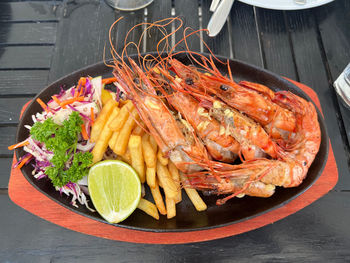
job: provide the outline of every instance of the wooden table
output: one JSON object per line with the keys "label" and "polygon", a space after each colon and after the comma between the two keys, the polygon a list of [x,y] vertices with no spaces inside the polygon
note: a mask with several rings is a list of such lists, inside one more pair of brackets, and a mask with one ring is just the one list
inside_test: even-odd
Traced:
{"label": "wooden table", "polygon": [[[207,242],[184,245],[149,245],[133,244],[111,241],[80,234],[60,227],[36,217],[13,204],[9,199],[7,189],[12,154],[6,147],[13,143],[21,106],[49,83],[74,70],[101,60],[110,24],[121,15],[125,17],[114,34],[114,41],[120,51],[126,28],[143,21],[151,21],[170,16],[182,16],[187,25],[194,28],[205,27],[210,17],[209,9],[210,1],[157,0],[145,10],[129,13],[115,11],[100,0],[62,1],[1,1],[0,6],[0,196],[1,219],[0,257],[2,262],[97,262],[121,261],[125,262],[146,261],[205,261],[276,262],[296,261],[341,262],[350,261],[350,183],[349,166],[350,114],[337,97],[332,87],[334,81],[350,60],[350,4],[348,0],[338,0],[325,6],[303,11],[276,11],[257,8],[235,1],[227,24],[215,39],[204,38],[214,53],[239,59],[268,69],[274,72],[309,85],[316,91],[320,99],[339,170],[339,183],[329,194],[302,210],[273,224],[238,236]],[[146,42],[144,51],[152,51],[159,36],[154,36]],[[194,50],[201,50],[199,41],[193,41],[190,46]],[[135,32],[131,39],[137,39],[139,32]]]}

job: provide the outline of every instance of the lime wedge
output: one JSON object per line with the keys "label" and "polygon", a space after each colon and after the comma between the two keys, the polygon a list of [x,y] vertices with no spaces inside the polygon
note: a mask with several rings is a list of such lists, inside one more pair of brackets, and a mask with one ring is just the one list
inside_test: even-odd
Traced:
{"label": "lime wedge", "polygon": [[123,162],[115,160],[106,160],[98,163],[91,167],[88,176],[88,185],[89,191],[93,204],[100,215],[106,220],[111,223],[117,223],[122,221],[128,217],[136,208],[140,200],[141,194],[141,184],[138,175],[131,166]]}

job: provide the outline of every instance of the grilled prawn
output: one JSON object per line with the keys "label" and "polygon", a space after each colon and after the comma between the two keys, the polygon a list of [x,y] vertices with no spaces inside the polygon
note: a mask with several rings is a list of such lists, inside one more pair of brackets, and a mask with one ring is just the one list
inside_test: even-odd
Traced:
{"label": "grilled prawn", "polygon": [[[227,149],[231,149],[232,153],[241,153],[247,161],[260,157],[267,157],[266,153],[273,158],[277,158],[277,145],[271,139],[262,126],[238,111],[218,100],[205,95],[198,95],[192,92],[185,80],[178,77],[174,79],[170,74],[158,67],[152,71],[161,71],[166,77],[169,83],[172,94],[167,97],[168,102],[186,117],[202,139],[209,140]],[[208,151],[211,153],[218,148],[207,143]],[[217,160],[223,160],[214,154],[213,157]],[[190,94],[196,95],[198,100],[193,98]],[[156,74],[159,80],[159,74]]]}
{"label": "grilled prawn", "polygon": [[141,118],[146,125],[150,132],[154,137],[158,145],[164,154],[168,156],[179,169],[184,172],[191,172],[204,169],[195,163],[191,157],[205,159],[209,157],[203,155],[203,150],[192,140],[187,139],[172,114],[163,102],[157,95],[151,83],[142,70],[138,67],[134,61],[130,60],[133,67],[134,73],[126,66],[121,67],[120,63],[115,69],[113,73],[126,94],[128,95],[134,104]]}
{"label": "grilled prawn", "polygon": [[[186,92],[180,91],[181,87],[177,80],[176,80],[166,72],[160,68],[158,69],[153,69],[152,74],[155,75],[158,83],[162,87],[161,89],[169,104],[179,112],[183,122],[188,122],[194,129],[196,133],[200,138],[211,156],[216,160],[227,162],[233,162],[239,154],[241,147],[239,143],[231,136],[223,131],[223,126],[216,120],[210,116],[209,111],[202,106],[199,101]],[[161,70],[162,76],[160,73]]]}
{"label": "grilled prawn", "polygon": [[245,162],[239,165],[226,166],[217,170],[222,180],[218,182],[213,180],[213,176],[209,173],[202,172],[193,174],[190,178],[191,185],[199,189],[211,190],[218,194],[227,193],[234,193],[224,199],[218,200],[218,204],[222,204],[232,197],[242,194],[263,197],[272,196],[274,187],[271,186],[295,187],[301,184],[305,177],[320,147],[321,137],[320,127],[318,122],[316,109],[313,104],[289,92],[280,92],[276,98],[280,104],[293,110],[296,117],[296,131],[283,147],[279,148],[279,160],[259,159]]}
{"label": "grilled prawn", "polygon": [[[216,96],[230,106],[240,111],[259,123],[264,127],[272,138],[279,139],[286,139],[295,129],[296,122],[294,114],[290,111],[273,102],[270,96],[265,95],[274,93],[267,88],[269,94],[265,89],[263,94],[257,91],[257,87],[247,82],[243,83],[246,85],[239,85],[232,80],[224,76],[217,70],[215,70],[215,74],[206,74],[193,67],[184,65],[176,59],[171,59],[169,62],[171,67],[180,78],[184,79],[187,84],[191,87],[193,92],[210,93]],[[215,68],[215,64],[211,66]]]}

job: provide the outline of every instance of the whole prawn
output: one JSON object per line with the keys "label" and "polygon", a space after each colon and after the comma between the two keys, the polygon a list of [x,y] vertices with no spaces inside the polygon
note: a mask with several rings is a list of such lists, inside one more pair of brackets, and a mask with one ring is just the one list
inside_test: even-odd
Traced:
{"label": "whole prawn", "polygon": [[[196,67],[187,66],[175,59],[170,59],[169,62],[171,69],[191,87],[193,92],[206,93],[210,93],[216,96],[230,106],[244,113],[262,125],[273,139],[286,139],[294,131],[296,123],[295,117],[293,113],[287,109],[280,106],[273,101],[271,96],[274,92],[267,88],[262,92],[258,92],[258,86],[248,82],[241,82],[245,85],[239,85],[231,79],[224,76],[216,69],[215,64],[211,62],[211,66],[210,74],[206,74],[200,71]],[[210,69],[210,67],[206,64],[206,69]]]}
{"label": "whole prawn", "polygon": [[141,118],[146,125],[150,132],[154,137],[159,147],[165,155],[169,156],[173,163],[183,172],[191,172],[201,170],[203,169],[192,160],[191,156],[195,156],[197,158],[207,159],[208,157],[203,155],[202,149],[192,141],[187,139],[181,130],[177,122],[169,110],[160,98],[159,99],[150,81],[133,60],[129,60],[133,67],[134,73],[128,68],[119,63],[118,62],[113,73],[124,92],[128,95],[134,104]]}
{"label": "whole prawn", "polygon": [[[155,77],[162,90],[165,97],[171,106],[172,106],[185,118],[181,121],[188,122],[192,126],[205,145],[210,155],[216,160],[227,162],[233,162],[239,154],[241,146],[233,137],[223,132],[220,123],[209,115],[209,111],[200,105],[200,102],[186,92],[176,91],[181,88],[176,80],[166,72],[159,68],[154,68],[151,72]],[[159,74],[161,70],[163,75]]]}
{"label": "whole prawn", "polygon": [[[189,119],[191,125],[195,127],[199,136],[203,138],[210,136],[210,140],[216,142],[225,147],[230,143],[234,153],[242,153],[245,159],[249,160],[261,157],[266,157],[266,153],[273,158],[277,158],[277,145],[271,139],[264,129],[257,123],[238,111],[230,107],[224,103],[214,98],[204,95],[198,96],[195,92],[194,94],[200,102],[199,102],[191,96],[192,92],[187,83],[182,79],[173,77],[163,69],[151,69],[154,71],[161,71],[166,77],[169,82],[172,95],[166,97],[170,104]],[[211,147],[207,145],[209,152],[212,152]],[[212,157],[217,160],[221,160],[221,158]],[[157,74],[158,80],[161,76]],[[211,131],[215,131],[213,134]]]}
{"label": "whole prawn", "polygon": [[[286,144],[284,149],[279,148],[279,160],[259,159],[245,162],[239,165],[234,165],[230,167],[220,168],[222,181],[218,183],[213,182],[212,176],[208,173],[194,173],[189,177],[191,185],[199,189],[203,189],[212,190],[218,194],[229,192],[230,186],[233,194],[223,199],[218,200],[218,204],[223,204],[229,199],[238,195],[243,194],[265,197],[261,195],[266,194],[266,189],[270,189],[270,193],[272,192],[270,185],[289,187],[295,187],[301,184],[307,174],[308,170],[316,156],[320,146],[321,138],[321,133],[316,110],[313,104],[289,92],[280,92],[276,97],[280,104],[292,109],[294,107],[294,113],[296,117],[296,131]],[[255,191],[253,193],[251,189],[257,190],[257,184],[265,190],[264,192]],[[244,178],[237,186],[237,178]]]}

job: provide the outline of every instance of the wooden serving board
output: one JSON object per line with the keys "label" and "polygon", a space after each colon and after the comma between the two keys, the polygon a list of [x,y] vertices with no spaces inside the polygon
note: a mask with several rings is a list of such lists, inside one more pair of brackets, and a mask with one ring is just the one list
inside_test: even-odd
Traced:
{"label": "wooden serving board", "polygon": [[[161,244],[176,244],[205,241],[232,236],[259,228],[277,221],[286,217],[302,209],[318,199],[330,191],[336,184],[338,180],[338,172],[332,148],[330,144],[328,159],[327,163],[322,174],[319,178],[309,189],[299,196],[285,205],[262,215],[245,221],[218,228],[206,230],[186,232],[173,232],[163,233],[147,232],[127,229],[107,224],[82,216],[67,209],[52,200],[34,188],[25,178],[19,169],[12,169],[9,184],[9,197],[14,203],[35,215],[60,226],[82,233],[113,240],[138,243]],[[307,93],[317,106],[321,109],[317,94],[310,88],[302,84],[292,81],[296,85]],[[14,155],[13,161],[15,164],[16,160]],[[27,106],[26,104],[23,109]]]}

